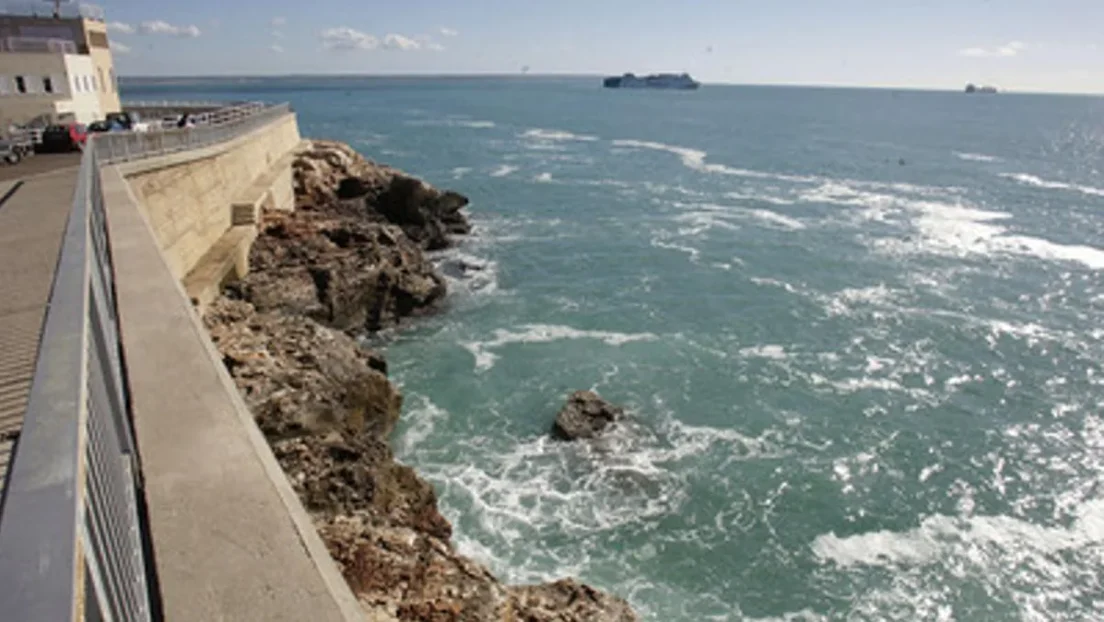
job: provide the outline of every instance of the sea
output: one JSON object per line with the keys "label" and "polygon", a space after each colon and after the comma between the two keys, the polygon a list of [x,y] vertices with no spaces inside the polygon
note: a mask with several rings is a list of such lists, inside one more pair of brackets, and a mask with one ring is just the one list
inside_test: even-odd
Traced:
{"label": "sea", "polygon": [[[435,257],[451,283],[447,310],[376,339],[405,395],[404,415],[393,442],[398,455],[434,484],[459,548],[509,582],[530,583],[572,576],[627,598],[648,621],[1104,620],[1104,98],[1081,96],[708,85],[695,92],[601,89],[599,78],[300,78],[127,80],[122,93],[129,100],[221,99],[291,102],[305,136],[346,141],[365,155],[469,196],[474,235]],[[628,421],[598,443],[556,443],[548,430],[568,394],[590,388],[628,410]]]}

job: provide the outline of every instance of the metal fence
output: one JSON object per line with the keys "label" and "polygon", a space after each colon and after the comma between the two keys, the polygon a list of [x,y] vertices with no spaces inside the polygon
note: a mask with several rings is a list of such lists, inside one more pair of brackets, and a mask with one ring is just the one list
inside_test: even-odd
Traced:
{"label": "metal fence", "polygon": [[145,553],[148,534],[140,505],[143,495],[119,335],[112,259],[104,209],[99,166],[105,163],[159,155],[233,139],[289,112],[287,105],[265,108],[246,116],[230,115],[225,123],[172,132],[98,134],[85,152],[55,274],[22,429],[10,468],[0,514],[0,619],[29,622],[149,621],[154,616],[150,561]]}
{"label": "metal fence", "polygon": [[35,621],[104,620],[149,621],[151,604],[138,501],[140,493],[132,423],[129,416],[113,284],[113,272],[96,154],[90,150],[83,159],[74,200],[63,239],[23,425],[11,469],[0,522],[0,609],[5,619]]}
{"label": "metal fence", "polygon": [[114,163],[173,153],[221,143],[263,126],[290,112],[290,106],[286,104],[267,106],[260,104],[248,104],[221,109],[210,113],[210,117],[204,119],[204,124],[195,127],[139,132],[115,132],[99,134],[92,140],[93,148],[103,163]]}

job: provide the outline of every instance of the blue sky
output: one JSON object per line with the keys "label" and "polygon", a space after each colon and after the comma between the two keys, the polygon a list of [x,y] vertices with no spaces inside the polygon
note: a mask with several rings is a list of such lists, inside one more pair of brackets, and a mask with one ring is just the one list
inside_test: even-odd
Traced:
{"label": "blue sky", "polygon": [[123,75],[177,75],[327,73],[516,73],[525,65],[534,73],[598,73],[686,71],[707,82],[853,85],[956,88],[969,81],[992,83],[1016,91],[1104,92],[1104,0],[684,0],[354,0],[267,0],[190,0],[186,2],[103,0],[118,51],[117,63]]}

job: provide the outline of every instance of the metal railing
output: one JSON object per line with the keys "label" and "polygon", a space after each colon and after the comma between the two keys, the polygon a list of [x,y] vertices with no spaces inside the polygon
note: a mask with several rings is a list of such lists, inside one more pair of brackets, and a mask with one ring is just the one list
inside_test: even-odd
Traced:
{"label": "metal railing", "polygon": [[151,603],[138,500],[141,495],[132,423],[129,414],[113,282],[114,278],[96,154],[90,150],[82,160],[74,201],[63,238],[22,429],[10,471],[0,521],[0,606],[4,619],[34,621],[105,620],[150,620]]}
{"label": "metal railing", "polygon": [[78,54],[78,47],[76,43],[70,40],[55,38],[27,37],[12,37],[0,38],[0,52],[25,53],[53,53]]}
{"label": "metal railing", "polygon": [[93,148],[103,163],[114,163],[173,153],[217,144],[240,136],[269,123],[275,119],[290,112],[290,106],[286,104],[267,106],[263,104],[250,104],[213,111],[210,117],[204,118],[204,123],[195,127],[137,132],[113,132],[96,135],[92,142]]}
{"label": "metal railing", "polygon": [[143,494],[122,351],[114,285],[114,272],[101,185],[100,165],[229,141],[289,112],[288,105],[265,108],[247,116],[229,115],[225,123],[172,132],[102,134],[95,136],[82,158],[74,199],[62,241],[24,419],[0,507],[0,619],[24,622],[150,621],[156,599],[151,562],[145,550],[149,535],[142,510]]}
{"label": "metal railing", "polygon": [[[10,0],[0,4],[0,14],[46,17],[52,17],[54,9],[54,4],[35,0]],[[92,20],[103,21],[105,16],[103,8],[98,6],[83,2],[77,3],[63,2],[57,7],[59,11],[58,16],[62,18],[74,18],[81,17]]]}

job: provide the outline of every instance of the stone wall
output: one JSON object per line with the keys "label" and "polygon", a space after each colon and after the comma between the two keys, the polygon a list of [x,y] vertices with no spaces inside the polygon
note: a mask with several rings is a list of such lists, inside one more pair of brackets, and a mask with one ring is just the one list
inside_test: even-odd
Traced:
{"label": "stone wall", "polygon": [[144,212],[174,276],[181,280],[232,226],[232,205],[254,190],[263,177],[267,181],[260,190],[278,201],[291,202],[291,169],[286,156],[300,144],[300,137],[295,115],[285,117],[236,140],[221,145],[129,163],[120,167]]}

